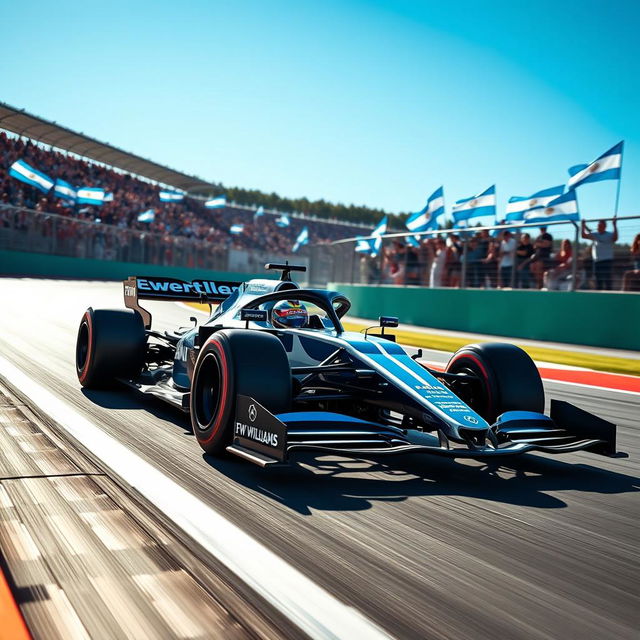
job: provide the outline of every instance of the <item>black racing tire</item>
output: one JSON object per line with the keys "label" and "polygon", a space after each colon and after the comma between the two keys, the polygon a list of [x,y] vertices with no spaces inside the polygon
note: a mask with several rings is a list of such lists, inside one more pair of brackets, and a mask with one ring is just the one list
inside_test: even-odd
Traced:
{"label": "black racing tire", "polygon": [[212,335],[202,348],[195,365],[190,394],[190,408],[192,428],[198,442],[206,454],[221,455],[233,439],[233,426],[237,394],[251,396],[272,413],[285,412],[291,408],[292,376],[287,354],[279,339],[269,333],[243,329],[229,329],[218,331]]}
{"label": "black racing tire", "polygon": [[539,372],[535,364],[528,354],[517,346],[506,343],[485,343],[468,345],[458,350],[451,358],[445,370],[450,373],[465,373],[475,375],[478,383],[453,386],[461,390],[460,397],[464,401],[491,424],[498,416],[506,411],[515,410],[543,412],[545,401],[544,390]]}
{"label": "black racing tire", "polygon": [[88,308],[81,320],[78,332],[76,346],[76,372],[82,387],[99,389],[113,386],[117,378],[134,378],[140,373],[144,364],[147,337],[141,316],[132,310],[113,310]]}

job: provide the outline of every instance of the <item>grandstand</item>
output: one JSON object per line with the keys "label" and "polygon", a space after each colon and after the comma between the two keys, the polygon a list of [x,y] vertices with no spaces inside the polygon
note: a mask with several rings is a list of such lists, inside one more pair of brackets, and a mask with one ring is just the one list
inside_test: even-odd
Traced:
{"label": "grandstand", "polygon": [[[340,220],[324,220],[296,212],[288,215],[289,225],[283,228],[275,223],[282,213],[267,209],[261,217],[255,217],[257,206],[243,206],[232,203],[215,210],[205,208],[204,200],[215,193],[216,185],[153,162],[0,103],[0,163],[0,220],[3,230],[0,249],[26,250],[78,257],[147,262],[172,266],[199,266],[205,268],[228,268],[230,252],[234,252],[237,267],[249,268],[249,262],[290,254],[296,238],[303,228],[307,226],[312,244],[321,244],[362,233],[369,226]],[[57,178],[76,186],[91,185],[113,194],[113,198],[99,205],[75,204],[56,196],[53,190],[46,193],[9,175],[9,167],[18,160],[53,178]],[[187,197],[178,202],[160,202],[159,192],[167,186],[186,192]],[[149,209],[154,209],[153,221],[141,222],[138,216]],[[242,225],[242,232],[234,234],[230,232],[233,225]],[[239,259],[239,252],[244,252],[254,256]]]}

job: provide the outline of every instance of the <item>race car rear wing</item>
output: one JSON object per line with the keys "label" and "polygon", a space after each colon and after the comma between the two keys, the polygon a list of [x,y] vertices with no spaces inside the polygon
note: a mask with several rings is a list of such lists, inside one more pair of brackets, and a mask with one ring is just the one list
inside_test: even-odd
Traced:
{"label": "race car rear wing", "polygon": [[125,306],[135,311],[141,315],[145,328],[149,329],[151,325],[151,313],[139,305],[139,300],[187,301],[205,303],[222,302],[242,285],[238,282],[203,280],[195,280],[188,282],[172,278],[152,276],[130,276],[127,280],[123,281]]}

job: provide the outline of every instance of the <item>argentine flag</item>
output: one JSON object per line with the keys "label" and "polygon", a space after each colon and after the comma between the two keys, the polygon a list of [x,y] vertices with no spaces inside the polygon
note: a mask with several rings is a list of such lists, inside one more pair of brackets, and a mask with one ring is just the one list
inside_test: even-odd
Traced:
{"label": "argentine flag", "polygon": [[179,192],[171,191],[165,191],[161,190],[159,193],[159,198],[161,202],[181,202],[184,198],[184,194]]}
{"label": "argentine flag", "polygon": [[289,218],[286,214],[282,214],[275,222],[276,225],[281,228],[285,228],[290,226],[290,220]]}
{"label": "argentine flag", "polygon": [[102,205],[105,198],[105,189],[94,187],[85,187],[78,188],[77,193],[77,203],[79,204]]}
{"label": "argentine flag", "polygon": [[63,180],[58,178],[55,183],[54,190],[54,195],[59,198],[66,200],[71,203],[75,203],[76,199],[76,189],[72,185],[67,182]]}
{"label": "argentine flag", "polygon": [[54,181],[50,177],[27,164],[24,160],[20,159],[13,163],[9,170],[9,175],[14,178],[22,182],[30,185],[38,189],[44,193],[48,193],[54,185]]}
{"label": "argentine flag", "polygon": [[586,183],[620,178],[624,140],[616,145],[589,164],[576,165],[569,169],[570,178],[567,184],[568,189],[574,189],[578,186]]}
{"label": "argentine flag", "polygon": [[111,192],[107,192],[104,197],[103,202],[112,202],[114,199],[114,194]]}
{"label": "argentine flag", "polygon": [[149,209],[137,215],[137,221],[140,222],[147,223],[154,222],[155,218],[155,209]]}
{"label": "argentine flag", "polygon": [[243,233],[244,229],[244,224],[235,224],[230,227],[229,232],[234,235],[239,235]]}
{"label": "argentine flag", "polygon": [[377,256],[382,246],[382,236],[386,233],[388,224],[388,217],[385,215],[374,229],[370,238],[364,237],[357,237],[356,240],[355,251],[361,253],[365,253],[375,257]]}
{"label": "argentine flag", "polygon": [[555,187],[550,188],[539,191],[528,197],[515,196],[510,198],[506,207],[506,215],[505,219],[509,222],[522,220],[525,213],[533,209],[547,206],[549,202],[562,194],[564,190],[564,185],[560,185]]}
{"label": "argentine flag", "polygon": [[299,248],[308,244],[309,240],[309,236],[308,227],[305,226],[302,230],[298,235],[296,239],[295,243],[292,248],[292,252],[295,253],[299,250]]}
{"label": "argentine flag", "polygon": [[452,209],[454,222],[458,222],[462,220],[467,220],[471,218],[488,215],[495,216],[496,212],[496,205],[495,184],[478,195],[456,201]]}
{"label": "argentine flag", "polygon": [[552,221],[574,221],[579,219],[579,214],[576,194],[575,190],[571,190],[557,198],[550,201],[546,206],[532,209],[524,213],[522,220],[529,223],[544,223]]}
{"label": "argentine flag", "polygon": [[264,215],[264,208],[263,206],[259,206],[259,207],[254,214],[254,221],[258,221],[256,220]]}
{"label": "argentine flag", "polygon": [[215,209],[222,208],[226,207],[226,195],[222,195],[214,198],[205,202],[205,207],[211,209]]}
{"label": "argentine flag", "polygon": [[406,226],[409,231],[416,232],[421,232],[438,227],[437,226],[436,218],[444,213],[444,204],[443,187],[439,187],[428,199],[425,207],[420,211],[409,216],[406,222]]}

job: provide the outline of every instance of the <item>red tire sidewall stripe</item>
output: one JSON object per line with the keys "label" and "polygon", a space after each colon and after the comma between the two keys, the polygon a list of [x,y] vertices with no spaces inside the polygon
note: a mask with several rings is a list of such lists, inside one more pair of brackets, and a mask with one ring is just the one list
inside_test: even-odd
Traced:
{"label": "red tire sidewall stripe", "polygon": [[217,340],[213,340],[207,344],[216,349],[220,356],[220,362],[222,370],[222,387],[220,399],[220,406],[218,412],[218,414],[213,426],[212,431],[205,440],[197,439],[202,444],[207,444],[214,438],[220,427],[226,408],[229,371],[226,355],[222,346]]}
{"label": "red tire sidewall stripe", "polygon": [[79,380],[82,385],[84,383],[88,374],[89,368],[90,363],[93,350],[92,339],[92,321],[90,313],[87,311],[84,315],[83,320],[86,319],[86,323],[88,328],[88,340],[87,353],[84,365],[80,373]]}
{"label": "red tire sidewall stripe", "polygon": [[488,412],[490,413],[493,406],[493,401],[490,384],[488,373],[483,363],[478,357],[470,353],[466,352],[454,357],[452,361],[449,364],[447,368],[459,360],[467,358],[476,364],[481,371],[486,381],[486,385],[488,398]]}

